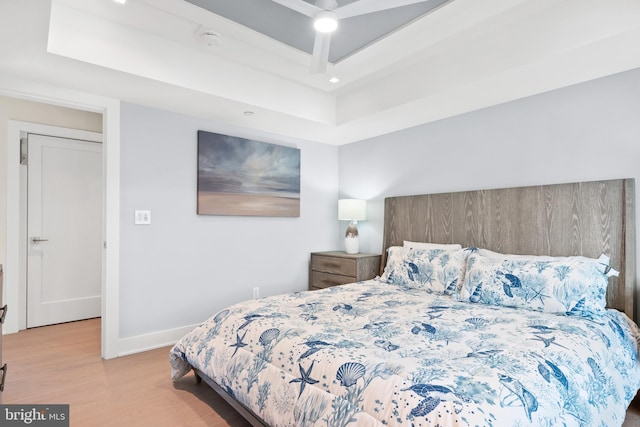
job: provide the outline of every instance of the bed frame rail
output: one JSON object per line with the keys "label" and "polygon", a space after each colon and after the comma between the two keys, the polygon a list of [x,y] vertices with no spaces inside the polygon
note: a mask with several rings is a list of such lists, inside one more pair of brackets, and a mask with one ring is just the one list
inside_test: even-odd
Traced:
{"label": "bed frame rail", "polygon": [[263,423],[261,419],[250,410],[239,402],[230,394],[213,380],[199,370],[192,367],[197,382],[200,383],[203,381],[217,393],[239,413],[254,427],[269,427]]}

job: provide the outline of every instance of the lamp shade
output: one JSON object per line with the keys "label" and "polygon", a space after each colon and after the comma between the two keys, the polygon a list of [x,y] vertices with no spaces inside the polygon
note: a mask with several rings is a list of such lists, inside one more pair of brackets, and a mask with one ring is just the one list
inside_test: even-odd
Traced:
{"label": "lamp shade", "polygon": [[339,220],[346,220],[350,221],[355,220],[366,220],[366,201],[358,199],[340,199],[338,202],[338,214]]}

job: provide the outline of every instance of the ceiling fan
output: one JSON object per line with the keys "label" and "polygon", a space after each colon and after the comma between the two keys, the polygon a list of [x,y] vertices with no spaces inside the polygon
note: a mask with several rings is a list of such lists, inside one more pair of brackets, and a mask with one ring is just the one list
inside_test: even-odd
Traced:
{"label": "ceiling fan", "polygon": [[281,5],[312,18],[316,32],[311,65],[311,74],[325,73],[327,66],[332,32],[337,29],[338,20],[351,17],[423,2],[429,0],[357,0],[343,6],[338,7],[336,0],[316,0],[315,5],[302,0],[271,0]]}

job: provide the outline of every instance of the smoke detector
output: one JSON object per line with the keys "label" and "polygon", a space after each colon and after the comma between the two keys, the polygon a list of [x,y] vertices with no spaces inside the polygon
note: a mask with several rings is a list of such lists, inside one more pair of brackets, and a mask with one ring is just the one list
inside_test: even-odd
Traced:
{"label": "smoke detector", "polygon": [[197,42],[201,45],[205,47],[211,48],[215,48],[220,46],[222,42],[222,38],[221,34],[213,30],[200,27],[196,30],[194,35]]}

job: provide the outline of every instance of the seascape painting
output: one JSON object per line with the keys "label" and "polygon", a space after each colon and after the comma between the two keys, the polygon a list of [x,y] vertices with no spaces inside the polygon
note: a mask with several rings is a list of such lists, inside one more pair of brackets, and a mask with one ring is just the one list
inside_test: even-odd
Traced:
{"label": "seascape painting", "polygon": [[296,217],[300,216],[300,149],[204,131],[198,131],[198,180],[197,213],[207,215],[274,216]]}

